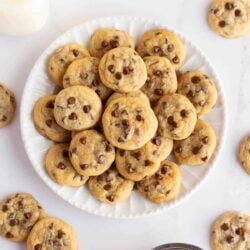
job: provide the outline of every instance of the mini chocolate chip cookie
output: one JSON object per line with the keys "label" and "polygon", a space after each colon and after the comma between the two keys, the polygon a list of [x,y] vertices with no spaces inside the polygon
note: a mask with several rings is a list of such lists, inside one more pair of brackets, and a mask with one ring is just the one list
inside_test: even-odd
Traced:
{"label": "mini chocolate chip cookie", "polygon": [[121,149],[130,150],[137,149],[141,147],[154,137],[158,126],[157,120],[153,111],[148,104],[144,101],[138,98],[134,97],[128,97],[124,96],[111,101],[105,110],[102,119],[103,127],[105,136],[109,140],[111,144]]}
{"label": "mini chocolate chip cookie", "polygon": [[170,93],[175,93],[177,89],[177,79],[176,75],[175,70],[170,61],[166,58],[158,56],[149,56],[144,58],[145,63],[147,68],[147,79],[145,84],[142,88],[142,91],[147,95],[151,102],[155,103],[157,101],[164,95]]}
{"label": "mini chocolate chip cookie", "polygon": [[241,0],[214,0],[211,5],[210,9],[208,13],[208,21],[212,29],[217,33],[222,36],[226,38],[235,38],[246,35],[250,29],[250,5],[249,1]]}
{"label": "mini chocolate chip cookie", "polygon": [[105,106],[107,107],[111,102],[112,101],[118,98],[123,97],[135,97],[141,99],[150,106],[150,103],[148,97],[141,91],[140,90],[136,91],[127,93],[120,94],[122,93],[115,92],[110,96],[106,102]]}
{"label": "mini chocolate chip cookie", "polygon": [[133,181],[125,179],[125,178],[120,175],[114,167],[112,167],[105,172],[101,175],[94,177],[90,177],[88,183],[89,190],[94,197],[98,200],[104,203],[109,204],[116,204],[121,202],[127,199],[130,195],[133,189],[134,183]]}
{"label": "mini chocolate chip cookie", "polygon": [[56,142],[66,142],[70,141],[71,137],[71,136],[70,132],[66,130],[57,124],[55,120],[53,112],[54,110],[54,104],[56,96],[57,95],[47,95],[49,96],[44,96],[40,98],[39,98],[34,107],[33,112],[33,120],[36,127],[39,133],[47,138]]}
{"label": "mini chocolate chip cookie", "polygon": [[153,138],[142,147],[136,150],[129,151],[120,149],[116,151],[116,165],[117,169],[121,175],[128,179],[135,181],[141,181],[144,177],[153,175],[160,167],[160,162],[166,159],[171,152],[173,147],[173,140],[161,136],[157,133],[154,138]]}
{"label": "mini chocolate chip cookie", "polygon": [[157,56],[166,57],[172,64],[175,69],[176,69],[180,68],[184,61],[185,57],[185,48],[182,42],[179,37],[172,32],[164,29],[157,29],[149,31],[148,31],[144,33],[141,37],[137,46],[137,50],[139,54],[143,57],[150,56]]}
{"label": "mini chocolate chip cookie", "polygon": [[4,84],[0,83],[0,128],[5,126],[9,124],[12,120],[16,108],[16,104],[15,97],[12,91],[5,86]]}
{"label": "mini chocolate chip cookie", "polygon": [[207,113],[211,111],[217,100],[217,90],[214,81],[209,77],[202,72],[200,71],[189,71],[182,74],[178,77],[178,90],[177,92],[181,94],[186,96],[191,102],[194,106],[196,110],[198,115],[206,114]]}
{"label": "mini chocolate chip cookie", "polygon": [[8,197],[0,203],[0,235],[4,237],[9,240],[18,242],[26,240],[27,237],[32,228],[38,220],[45,216],[45,212],[32,195],[25,193],[18,193]]}
{"label": "mini chocolate chip cookie", "polygon": [[171,139],[177,140],[181,140],[187,138],[192,132],[195,126],[197,119],[196,111],[194,107],[190,101],[184,96],[179,94],[168,94],[160,98],[155,108],[155,113],[158,119],[159,123],[159,132],[165,136],[169,137]]}
{"label": "mini chocolate chip cookie", "polygon": [[63,86],[63,77],[65,72],[67,68],[74,60],[89,56],[89,52],[83,47],[79,44],[74,43],[70,43],[70,44],[65,45],[58,48],[52,55],[49,60],[48,65],[48,72],[49,76],[53,82],[61,87]]}
{"label": "mini chocolate chip cookie", "polygon": [[153,175],[149,177],[144,178],[141,182],[137,182],[137,186],[136,186],[139,192],[141,193],[152,202],[159,203],[166,202],[173,199],[177,197],[180,191],[182,175],[181,171],[178,165],[177,165],[173,162],[168,160],[164,160],[166,161],[161,162],[160,169]]}
{"label": "mini chocolate chip cookie", "polygon": [[71,164],[69,157],[69,144],[58,144],[53,146],[49,149],[45,158],[45,168],[48,174],[51,178],[53,180],[59,184],[64,185],[66,185],[74,187],[79,187],[83,185],[88,179],[89,178],[78,174]]}
{"label": "mini chocolate chip cookie", "polygon": [[214,130],[210,124],[202,120],[198,120],[195,126],[194,130],[189,137],[183,140],[175,141],[174,144],[174,154],[178,162],[183,164],[196,165],[202,164],[208,161],[211,157],[215,149],[216,145],[216,136]]}
{"label": "mini chocolate chip cookie", "polygon": [[137,52],[130,48],[122,47],[118,47],[120,48],[113,49],[107,52],[102,58],[99,65],[99,71],[100,77],[104,85],[116,91],[121,93],[125,93],[135,91],[140,89],[144,84],[147,78],[147,73],[145,64],[143,60],[137,53]]}
{"label": "mini chocolate chip cookie", "polygon": [[68,130],[81,130],[89,128],[94,126],[98,121],[101,115],[102,109],[102,103],[99,97],[95,92],[95,91],[88,87],[84,86],[73,86],[62,90],[56,97],[55,101],[54,114],[56,120],[59,125]]}
{"label": "mini chocolate chip cookie", "polygon": [[240,145],[239,156],[239,160],[242,165],[242,166],[246,172],[246,173],[250,174],[250,135],[247,135],[242,141]]}
{"label": "mini chocolate chip cookie", "polygon": [[78,242],[76,234],[73,229],[69,224],[62,220],[54,217],[45,217],[37,222],[29,235],[27,242],[27,250],[78,250]]}
{"label": "mini chocolate chip cookie", "polygon": [[70,64],[65,73],[63,79],[63,84],[64,88],[76,85],[83,85],[92,88],[98,95],[102,100],[104,100],[110,95],[112,91],[104,85],[102,83],[100,79],[98,69],[100,59],[93,57],[85,57],[85,58],[77,60],[76,60]]}
{"label": "mini chocolate chip cookie", "polygon": [[71,141],[70,146],[69,152],[71,161],[73,166],[78,173],[87,176],[96,176],[101,174],[109,168],[112,164],[115,159],[115,150],[113,146],[105,139],[103,135],[94,130],[86,130],[76,134]]}
{"label": "mini chocolate chip cookie", "polygon": [[134,43],[133,39],[128,32],[110,28],[101,28],[96,31],[91,37],[89,45],[89,50],[91,55],[100,58],[108,51],[114,48],[121,47],[135,48],[134,47]]}
{"label": "mini chocolate chip cookie", "polygon": [[246,214],[236,211],[231,211],[223,213],[219,218],[218,217],[212,226],[211,231],[211,246],[213,250],[246,250],[250,249],[250,217]]}

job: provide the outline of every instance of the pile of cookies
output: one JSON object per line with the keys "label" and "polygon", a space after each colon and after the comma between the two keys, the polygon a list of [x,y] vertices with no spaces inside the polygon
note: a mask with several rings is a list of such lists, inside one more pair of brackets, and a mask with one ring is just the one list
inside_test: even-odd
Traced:
{"label": "pile of cookies", "polygon": [[27,193],[18,193],[7,197],[7,198],[0,202],[0,235],[9,240],[16,242],[21,242],[27,240],[27,250],[58,249],[65,249],[78,250],[78,243],[76,235],[72,227],[61,219],[47,216],[44,210],[33,196]]}
{"label": "pile of cookies", "polygon": [[172,152],[179,164],[197,165],[206,163],[211,157],[216,147],[216,135],[210,124],[196,117],[209,113],[217,101],[217,90],[214,82],[209,76],[198,70],[190,71],[177,74],[185,59],[185,48],[180,38],[170,30],[160,29],[147,31],[140,38],[136,47],[132,38],[127,32],[108,28],[103,28],[98,30],[91,36],[89,44],[89,51],[79,44],[73,43],[62,46],[53,53],[48,62],[48,73],[51,80],[62,89],[55,95],[42,96],[36,103],[33,112],[33,120],[38,131],[47,138],[57,143],[49,149],[45,157],[45,167],[49,176],[57,183],[74,187],[79,187],[87,183],[90,193],[98,200],[108,204],[115,204],[128,198],[134,187],[149,200],[157,203],[166,202],[177,197],[180,191],[182,175],[180,167],[175,163],[166,159]]}

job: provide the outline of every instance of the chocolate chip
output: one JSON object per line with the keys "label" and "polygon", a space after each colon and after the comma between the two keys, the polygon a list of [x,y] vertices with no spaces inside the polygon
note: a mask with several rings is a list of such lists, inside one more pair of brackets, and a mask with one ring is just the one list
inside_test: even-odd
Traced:
{"label": "chocolate chip", "polygon": [[67,150],[63,150],[63,157],[65,158],[69,158],[69,151]]}
{"label": "chocolate chip", "polygon": [[121,137],[119,137],[118,139],[118,143],[119,141],[120,143],[126,141]]}
{"label": "chocolate chip", "polygon": [[189,90],[187,94],[187,97],[191,98],[195,96],[194,92],[191,90]]}
{"label": "chocolate chip", "polygon": [[139,121],[139,122],[144,120],[142,116],[139,114],[136,115],[136,120]]}
{"label": "chocolate chip", "polygon": [[105,184],[103,188],[107,191],[111,189],[112,187],[113,186],[109,183]]}
{"label": "chocolate chip", "polygon": [[59,162],[57,166],[57,168],[62,169],[62,170],[66,169],[67,166],[63,163],[61,162]]}
{"label": "chocolate chip", "polygon": [[162,49],[158,46],[154,46],[153,48],[153,52],[156,53],[158,53],[162,51]]}
{"label": "chocolate chip", "polygon": [[161,168],[161,174],[165,175],[168,171],[168,166],[167,165],[163,165]]}
{"label": "chocolate chip", "polygon": [[125,150],[119,149],[119,154],[122,158],[125,154]]}
{"label": "chocolate chip", "polygon": [[145,186],[144,188],[144,192],[149,192],[149,190],[150,190],[148,186]]}
{"label": "chocolate chip", "polygon": [[202,138],[202,142],[205,144],[209,143],[208,142],[208,138],[209,140],[208,136],[206,136]]}
{"label": "chocolate chip", "polygon": [[236,17],[240,17],[242,14],[241,10],[240,9],[236,9],[235,11],[235,15]]}
{"label": "chocolate chip", "polygon": [[187,111],[183,109],[183,110],[180,111],[181,118],[182,116],[183,118],[187,117]]}
{"label": "chocolate chip", "polygon": [[197,147],[193,147],[192,152],[192,153],[196,155],[197,154],[199,153],[202,147],[203,146],[195,146]]}
{"label": "chocolate chip", "polygon": [[179,64],[180,62],[179,58],[180,57],[176,56],[172,59],[172,62],[175,64]]}
{"label": "chocolate chip", "polygon": [[103,164],[105,161],[105,155],[99,155],[97,163],[98,162],[99,164]]}
{"label": "chocolate chip", "polygon": [[219,27],[224,28],[226,26],[226,22],[223,20],[222,19],[219,23]]}
{"label": "chocolate chip", "polygon": [[212,12],[215,14],[217,14],[219,10],[220,9],[211,9],[211,13]]}
{"label": "chocolate chip", "polygon": [[130,71],[129,67],[123,67],[123,74],[126,75],[130,73]]}
{"label": "chocolate chip", "polygon": [[66,235],[65,234],[62,230],[58,230],[57,234],[57,238],[60,239],[64,236],[62,235]]}
{"label": "chocolate chip", "polygon": [[36,244],[34,248],[34,250],[42,250],[42,244]]}
{"label": "chocolate chip", "polygon": [[158,137],[156,137],[151,140],[153,144],[157,145],[155,146],[160,146],[161,144],[161,139]]}
{"label": "chocolate chip", "polygon": [[86,73],[80,73],[80,78],[84,80],[88,78],[88,74]]}
{"label": "chocolate chip", "polygon": [[4,212],[8,211],[8,206],[7,205],[3,205],[2,208],[2,212]]}
{"label": "chocolate chip", "polygon": [[105,40],[103,40],[101,44],[102,48],[104,48],[108,47],[109,43]]}
{"label": "chocolate chip", "polygon": [[85,170],[90,166],[87,164],[80,164],[80,168],[83,170]]}
{"label": "chocolate chip", "polygon": [[135,171],[135,167],[134,169],[130,163],[127,170],[128,170],[128,173],[134,173]]}
{"label": "chocolate chip", "polygon": [[62,58],[60,58],[59,60],[63,65],[65,62],[66,61]]}
{"label": "chocolate chip", "polygon": [[237,228],[235,231],[236,234],[240,236],[241,236],[242,239],[246,238],[244,237],[245,235],[245,230],[242,228]]}
{"label": "chocolate chip", "polygon": [[24,213],[24,216],[27,220],[31,218],[32,217],[32,213],[31,212],[28,212]]}
{"label": "chocolate chip", "polygon": [[114,195],[109,195],[105,197],[111,202],[115,201],[114,200]]}
{"label": "chocolate chip", "polygon": [[109,71],[113,74],[115,71],[115,66],[113,65],[109,65],[108,68]]}
{"label": "chocolate chip", "polygon": [[122,125],[126,128],[130,126],[130,124],[128,120],[124,119],[122,121]]}
{"label": "chocolate chip", "polygon": [[204,161],[205,162],[208,158],[206,155],[205,157],[201,158],[203,162]]}
{"label": "chocolate chip", "polygon": [[119,111],[116,109],[112,111],[111,114],[113,117],[118,117],[119,115]]}
{"label": "chocolate chip", "polygon": [[117,80],[121,80],[122,76],[123,75],[119,72],[117,72],[116,74],[115,72],[115,77]]}
{"label": "chocolate chip", "polygon": [[234,4],[230,2],[226,2],[228,3],[225,3],[225,9],[230,10],[234,9]]}
{"label": "chocolate chip", "polygon": [[155,176],[156,180],[160,181],[161,180],[164,178],[158,173],[156,173]]}
{"label": "chocolate chip", "polygon": [[7,232],[5,235],[6,238],[13,238],[14,236],[11,232]]}
{"label": "chocolate chip", "polygon": [[158,77],[161,77],[162,75],[162,71],[158,70],[157,70],[153,72],[154,75]]}
{"label": "chocolate chip", "polygon": [[86,144],[87,140],[87,138],[85,137],[81,137],[79,141],[80,141],[81,144]]}
{"label": "chocolate chip", "polygon": [[112,146],[108,143],[106,143],[105,146],[105,151],[107,152],[111,152],[112,150]]}
{"label": "chocolate chip", "polygon": [[172,52],[175,48],[176,47],[172,44],[169,44],[167,47],[167,51],[170,52]]}
{"label": "chocolate chip", "polygon": [[54,226],[54,224],[53,223],[49,223],[51,224],[47,227],[51,230],[52,230]]}
{"label": "chocolate chip", "polygon": [[99,82],[98,79],[94,79],[91,84],[92,86],[97,87],[99,86]]}
{"label": "chocolate chip", "polygon": [[12,227],[18,224],[18,220],[14,219],[12,219],[9,221],[9,225]]}
{"label": "chocolate chip", "polygon": [[137,160],[139,161],[141,157],[141,152],[139,151],[134,151],[136,152],[132,152],[130,153],[132,157],[133,157]]}
{"label": "chocolate chip", "polygon": [[69,121],[70,120],[77,120],[78,118],[77,114],[73,112],[68,116]]}
{"label": "chocolate chip", "polygon": [[161,96],[162,96],[164,92],[163,93],[163,89],[159,88],[156,88],[154,91],[155,94]]}
{"label": "chocolate chip", "polygon": [[77,152],[77,148],[74,148],[71,150],[72,154],[76,154]]}
{"label": "chocolate chip", "polygon": [[194,76],[191,78],[191,82],[195,84],[199,83],[200,81],[200,77],[198,76]]}
{"label": "chocolate chip", "polygon": [[174,117],[173,116],[169,116],[167,119],[168,124],[175,128],[177,128],[177,124],[174,120]]}
{"label": "chocolate chip", "polygon": [[89,105],[84,105],[83,108],[84,113],[89,113],[91,109],[91,106]]}
{"label": "chocolate chip", "polygon": [[18,201],[18,205],[21,210],[24,206],[23,201],[24,200],[19,200],[21,201]]}
{"label": "chocolate chip", "polygon": [[153,164],[153,162],[149,160],[145,160],[144,165],[147,166],[152,166]]}
{"label": "chocolate chip", "polygon": [[75,103],[76,99],[73,97],[69,97],[67,101],[68,104],[70,105]]}
{"label": "chocolate chip", "polygon": [[77,57],[79,55],[79,51],[75,49],[73,51],[74,56]]}
{"label": "chocolate chip", "polygon": [[229,229],[229,225],[227,223],[223,223],[220,228],[224,231],[227,231]]}
{"label": "chocolate chip", "polygon": [[52,119],[49,119],[45,121],[46,125],[49,127],[51,127],[53,122]]}
{"label": "chocolate chip", "polygon": [[111,40],[110,43],[111,47],[114,48],[115,48],[119,46],[119,42],[116,40]]}
{"label": "chocolate chip", "polygon": [[229,235],[229,236],[226,237],[226,241],[230,244],[233,243],[234,239],[234,237]]}
{"label": "chocolate chip", "polygon": [[46,109],[47,108],[53,109],[54,107],[54,102],[52,101],[48,101],[46,105]]}

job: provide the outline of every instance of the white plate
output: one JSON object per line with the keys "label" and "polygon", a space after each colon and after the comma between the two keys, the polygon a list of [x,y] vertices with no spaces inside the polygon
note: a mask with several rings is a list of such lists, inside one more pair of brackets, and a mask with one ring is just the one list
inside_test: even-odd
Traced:
{"label": "white plate", "polygon": [[[29,158],[34,168],[46,184],[55,192],[64,199],[73,205],[85,211],[107,217],[124,218],[144,216],[172,208],[186,199],[201,185],[215,165],[219,155],[224,138],[226,117],[225,114],[225,104],[219,80],[211,64],[205,55],[192,43],[185,37],[178,32],[154,21],[140,18],[124,17],[109,17],[88,21],[73,28],[62,35],[51,44],[42,54],[35,64],[31,71],[24,89],[21,106],[21,116],[20,120],[21,126],[21,131],[24,145]],[[212,112],[201,118],[210,122],[214,127],[217,137],[217,147],[213,156],[209,163],[197,167],[181,166],[183,174],[182,188],[180,194],[177,199],[161,205],[154,204],[150,202],[136,192],[133,192],[130,198],[126,201],[115,206],[103,204],[95,200],[89,193],[86,187],[74,188],[58,185],[49,178],[44,169],[43,164],[44,156],[47,150],[53,143],[42,136],[35,129],[31,114],[35,103],[41,96],[51,94],[54,90],[55,86],[48,78],[46,71],[47,59],[55,49],[61,45],[71,42],[77,42],[87,46],[90,37],[93,32],[100,27],[113,27],[119,29],[126,30],[136,39],[144,32],[151,29],[162,27],[173,31],[181,38],[185,45],[187,53],[185,64],[180,70],[187,70],[198,69],[203,71],[215,79],[218,90],[218,100],[216,105]]]}

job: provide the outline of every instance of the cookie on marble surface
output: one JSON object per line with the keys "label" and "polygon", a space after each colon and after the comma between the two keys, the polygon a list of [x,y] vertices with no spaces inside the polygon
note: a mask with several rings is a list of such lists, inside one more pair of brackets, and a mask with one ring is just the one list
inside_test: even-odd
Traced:
{"label": "cookie on marble surface", "polygon": [[27,193],[18,193],[8,197],[0,202],[0,235],[4,237],[9,240],[18,242],[26,240],[32,228],[38,220],[45,216],[45,212],[33,196]]}
{"label": "cookie on marble surface", "polygon": [[16,107],[16,102],[15,97],[12,91],[4,85],[5,84],[0,83],[0,128],[5,126],[9,124],[12,120]]}
{"label": "cookie on marble surface", "polygon": [[229,211],[224,213],[218,218],[216,220],[212,226],[211,231],[211,238],[210,238],[212,250],[246,250],[250,249],[250,217],[246,214],[241,212],[235,211]]}
{"label": "cookie on marble surface", "polygon": [[78,173],[85,176],[96,176],[101,174],[109,168],[112,164],[115,159],[115,150],[113,146],[107,141],[103,135],[94,130],[86,130],[76,134],[73,138],[70,144],[70,150],[69,148],[70,155],[70,159],[73,166]]}
{"label": "cookie on marble surface", "polygon": [[112,167],[109,169],[101,175],[89,178],[88,185],[90,193],[98,200],[104,203],[109,204],[116,204],[121,202],[127,199],[130,195],[133,189],[134,183],[133,181],[125,179],[126,178],[122,177],[114,167]]}
{"label": "cookie on marble surface", "polygon": [[63,86],[63,77],[65,72],[67,68],[74,60],[89,56],[89,52],[81,45],[76,43],[71,43],[62,46],[55,50],[49,59],[48,64],[48,73],[50,78],[53,82],[61,87]]}
{"label": "cookie on marble surface", "polygon": [[70,141],[71,133],[60,126],[59,126],[55,120],[53,112],[56,95],[48,95],[42,97],[38,99],[34,107],[33,112],[33,120],[36,127],[39,133],[47,138],[56,142],[66,142]]}
{"label": "cookie on marble surface", "polygon": [[180,94],[185,95],[191,102],[194,106],[196,110],[198,115],[206,114],[207,113],[211,111],[217,100],[217,90],[214,81],[209,77],[202,72],[197,70],[195,71],[188,71],[182,74],[178,77],[178,88],[177,92]]}
{"label": "cookie on marble surface", "polygon": [[240,145],[239,155],[239,159],[242,166],[246,172],[246,173],[250,174],[250,135],[247,135],[242,141]]}
{"label": "cookie on marble surface", "polygon": [[102,83],[100,79],[98,69],[100,59],[93,57],[85,57],[85,58],[77,60],[76,60],[70,64],[65,73],[63,79],[63,86],[64,88],[76,85],[81,85],[89,87],[93,89],[98,95],[101,99],[101,100],[105,100],[111,93],[112,91],[104,85]]}
{"label": "cookie on marble surface", "polygon": [[114,100],[121,97],[134,97],[139,98],[143,100],[149,105],[150,105],[150,103],[148,97],[140,90],[137,91],[125,93],[122,93],[114,92],[108,99],[105,104],[106,107]]}
{"label": "cookie on marble surface", "polygon": [[250,28],[250,2],[247,0],[214,0],[212,3],[208,13],[208,21],[212,29],[217,33],[222,36],[226,38],[235,38],[240,37],[245,35],[249,32]]}
{"label": "cookie on marble surface", "polygon": [[172,150],[173,146],[173,142],[171,139],[161,136],[157,133],[154,138],[153,138],[142,147],[136,150],[126,150],[118,149],[116,152],[116,167],[120,174],[126,178],[135,181],[141,181],[144,177],[153,175],[160,167],[160,162],[168,157]]}
{"label": "cookie on marble surface", "polygon": [[190,101],[185,96],[178,94],[168,94],[160,98],[155,108],[155,113],[158,119],[159,123],[159,132],[164,135],[174,140],[181,140],[187,138],[192,132],[195,126],[197,119],[196,111],[194,107]]}
{"label": "cookie on marble surface", "polygon": [[177,197],[180,191],[182,176],[181,171],[178,165],[171,161],[167,160],[163,161],[162,160],[159,170],[153,175],[149,177],[144,178],[142,181],[138,182],[136,186],[139,192],[141,193],[152,202],[159,203],[166,202],[173,199]]}
{"label": "cookie on marble surface", "polygon": [[109,104],[105,110],[102,118],[102,122],[105,136],[111,144],[121,149],[130,150],[137,149],[141,147],[154,137],[158,126],[157,120],[153,111],[147,103],[139,98],[135,97],[128,97],[124,96],[114,100]]}
{"label": "cookie on marble surface", "polygon": [[133,39],[128,32],[120,30],[109,28],[101,28],[96,31],[91,37],[89,45],[89,50],[91,55],[100,58],[107,52],[113,48],[122,47],[134,48],[134,43]]}
{"label": "cookie on marble surface", "polygon": [[45,217],[37,222],[30,233],[27,242],[27,250],[78,250],[78,242],[76,234],[73,228],[69,224],[62,220],[54,217]]}
{"label": "cookie on marble surface", "polygon": [[142,88],[142,91],[147,95],[151,102],[155,102],[159,100],[163,95],[170,93],[175,93],[177,89],[177,79],[176,75],[175,70],[170,61],[166,58],[158,56],[149,56],[144,58],[145,63],[147,68],[147,79],[145,84]]}
{"label": "cookie on marble surface", "polygon": [[198,120],[195,126],[194,130],[189,137],[183,140],[175,141],[174,144],[174,154],[178,162],[182,164],[195,165],[203,164],[209,160],[213,154],[216,146],[216,136],[213,128],[209,123],[202,120]]}
{"label": "cookie on marble surface", "polygon": [[45,158],[45,168],[50,178],[56,182],[61,185],[66,185],[74,187],[79,187],[85,184],[85,183],[88,179],[88,177],[78,174],[70,162],[68,148],[69,150],[69,144],[57,144],[53,146],[48,150],[48,151]]}
{"label": "cookie on marble surface", "polygon": [[74,86],[66,88],[60,91],[55,100],[54,115],[56,120],[59,125],[68,130],[77,130],[75,131],[86,129],[94,126],[98,121],[101,115],[102,109],[102,103],[99,97],[95,92],[95,91],[88,87],[84,86]]}
{"label": "cookie on marble surface", "polygon": [[164,29],[154,29],[156,30],[151,30],[144,33],[140,38],[137,46],[137,50],[139,54],[143,57],[150,56],[157,56],[166,57],[172,64],[175,69],[176,69],[180,68],[184,61],[185,57],[185,49],[184,45],[178,36],[172,32]]}
{"label": "cookie on marble surface", "polygon": [[147,73],[145,64],[142,58],[138,54],[137,52],[130,48],[122,47],[118,47],[107,52],[102,58],[99,65],[99,71],[100,77],[104,85],[116,91],[121,93],[125,93],[139,90],[143,86],[145,82],[147,77]]}

